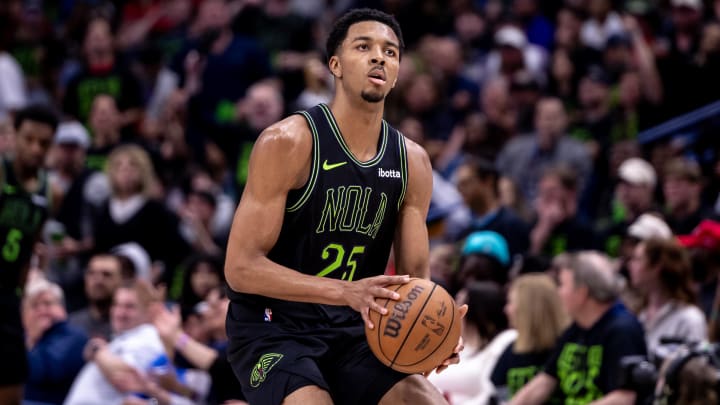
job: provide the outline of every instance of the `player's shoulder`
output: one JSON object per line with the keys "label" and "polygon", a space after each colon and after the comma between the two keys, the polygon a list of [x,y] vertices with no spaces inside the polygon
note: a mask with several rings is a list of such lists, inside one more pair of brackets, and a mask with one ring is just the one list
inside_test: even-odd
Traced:
{"label": "player's shoulder", "polygon": [[409,170],[414,171],[421,171],[424,173],[430,174],[432,171],[431,161],[427,152],[421,145],[405,137],[406,152]]}
{"label": "player's shoulder", "polygon": [[295,154],[306,150],[309,152],[312,146],[312,137],[306,119],[300,115],[294,114],[286,118],[271,125],[262,131],[256,142],[256,147],[263,149],[268,149],[274,152],[284,152],[281,154]]}

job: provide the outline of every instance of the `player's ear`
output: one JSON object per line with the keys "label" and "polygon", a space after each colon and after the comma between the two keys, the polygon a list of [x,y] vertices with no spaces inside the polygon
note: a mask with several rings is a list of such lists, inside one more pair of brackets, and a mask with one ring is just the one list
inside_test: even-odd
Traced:
{"label": "player's ear", "polygon": [[342,76],[342,70],[339,59],[336,55],[334,55],[329,59],[328,64],[330,71],[336,78],[341,78]]}

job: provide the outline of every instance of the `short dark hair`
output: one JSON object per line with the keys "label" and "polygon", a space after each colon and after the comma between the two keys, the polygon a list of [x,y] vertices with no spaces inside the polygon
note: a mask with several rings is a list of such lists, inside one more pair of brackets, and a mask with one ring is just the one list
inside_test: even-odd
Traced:
{"label": "short dark hair", "polygon": [[55,132],[57,128],[59,120],[58,117],[53,110],[46,106],[37,104],[35,105],[31,105],[20,110],[16,114],[14,118],[14,124],[15,130],[19,130],[19,129],[24,121],[33,121],[49,125],[51,127],[53,132]]}
{"label": "short dark hair", "polygon": [[404,48],[404,42],[400,26],[396,19],[391,15],[375,9],[365,8],[351,10],[342,16],[337,20],[328,36],[326,44],[326,61],[336,54],[338,48],[347,36],[348,30],[353,24],[365,21],[376,21],[385,25],[391,28],[399,40],[399,56],[401,56]]}

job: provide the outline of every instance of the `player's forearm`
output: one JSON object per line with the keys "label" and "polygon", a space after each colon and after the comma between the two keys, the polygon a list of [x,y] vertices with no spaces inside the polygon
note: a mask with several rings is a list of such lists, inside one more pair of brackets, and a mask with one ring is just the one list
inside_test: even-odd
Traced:
{"label": "player's forearm", "polygon": [[308,275],[280,265],[263,256],[248,261],[228,262],[226,269],[226,277],[229,285],[234,291],[265,296],[278,299],[301,302],[308,302],[335,305],[342,305],[346,304],[343,298],[344,285],[348,282],[339,280]]}

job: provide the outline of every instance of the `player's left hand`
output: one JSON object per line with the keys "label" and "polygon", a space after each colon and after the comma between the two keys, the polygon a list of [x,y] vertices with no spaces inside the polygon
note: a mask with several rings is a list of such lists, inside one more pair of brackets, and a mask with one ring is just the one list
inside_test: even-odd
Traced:
{"label": "player's left hand", "polygon": [[[450,366],[450,365],[460,363],[459,354],[464,348],[463,340],[462,336],[461,336],[456,347],[454,348],[453,353],[449,358],[443,361],[441,365],[434,369],[435,372],[439,374]],[[457,309],[461,319],[467,314],[468,309],[468,305],[464,304]],[[430,375],[433,370],[428,371],[423,374],[426,377]]]}

